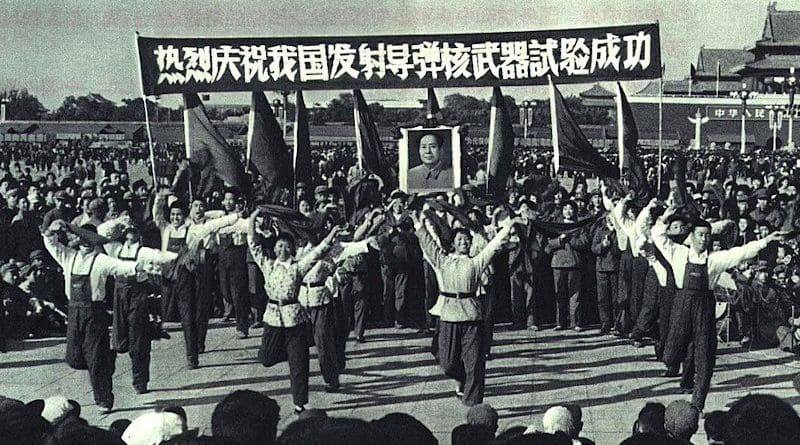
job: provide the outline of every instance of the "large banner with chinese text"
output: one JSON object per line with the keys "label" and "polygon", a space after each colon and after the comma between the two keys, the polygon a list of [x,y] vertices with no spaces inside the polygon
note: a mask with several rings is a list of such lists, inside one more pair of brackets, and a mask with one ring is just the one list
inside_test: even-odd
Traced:
{"label": "large banner with chinese text", "polygon": [[652,79],[660,77],[661,59],[658,23],[612,27],[503,33],[346,37],[260,38],[137,38],[144,90],[147,95],[190,92],[288,90],[360,89],[531,85],[546,84],[549,75],[558,83]]}

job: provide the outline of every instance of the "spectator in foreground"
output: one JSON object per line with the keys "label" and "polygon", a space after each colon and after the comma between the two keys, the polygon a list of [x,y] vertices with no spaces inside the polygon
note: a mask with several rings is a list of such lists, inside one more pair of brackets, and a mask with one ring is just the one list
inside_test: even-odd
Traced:
{"label": "spectator in foreground", "polygon": [[621,443],[621,445],[643,445],[658,444],[671,445],[681,443],[677,440],[669,437],[665,429],[665,408],[663,404],[650,402],[645,405],[640,411],[637,419],[633,427],[633,435]]}
{"label": "spectator in foreground", "polygon": [[277,427],[280,409],[277,403],[269,397],[250,390],[239,390],[233,392],[223,399],[215,408],[212,415],[211,423],[213,437],[219,437],[230,438],[243,445],[272,445],[276,443]]}
{"label": "spectator in foreground", "polygon": [[728,413],[727,432],[723,442],[727,445],[740,445],[760,443],[769,444],[793,444],[800,443],[800,418],[791,405],[772,395],[755,394],[744,397],[732,405]]}
{"label": "spectator in foreground", "polygon": [[682,444],[691,444],[690,440],[693,434],[698,431],[699,412],[696,407],[684,400],[677,400],[670,403],[666,408],[664,416],[664,427],[669,437],[677,440]]}

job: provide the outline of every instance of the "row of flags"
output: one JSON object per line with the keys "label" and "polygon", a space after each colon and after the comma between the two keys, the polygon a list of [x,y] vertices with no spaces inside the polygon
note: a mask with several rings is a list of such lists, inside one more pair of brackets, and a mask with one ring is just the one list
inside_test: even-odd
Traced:
{"label": "row of flags", "polygon": [[[193,93],[184,94],[185,109],[184,113],[186,154],[194,170],[200,172],[199,193],[206,193],[212,186],[216,178],[246,194],[250,193],[251,185],[246,173],[247,167],[260,174],[267,188],[285,188],[291,190],[297,183],[310,181],[312,171],[308,113],[301,92],[297,90],[295,100],[294,149],[291,153],[284,139],[282,130],[264,93],[253,91],[249,119],[245,165],[219,132],[212,124],[198,95]],[[617,115],[619,150],[618,166],[609,162],[590,143],[567,106],[562,94],[551,80],[549,85],[552,137],[554,154],[553,163],[556,172],[563,169],[593,173],[612,182],[625,178],[627,183],[624,188],[635,191],[637,201],[645,202],[651,195],[644,166],[637,153],[638,133],[631,109],[621,85],[617,83]],[[492,95],[487,160],[487,191],[494,196],[502,196],[514,175],[514,157],[515,135],[510,114],[500,88],[494,86]],[[387,189],[392,190],[398,186],[397,173],[384,152],[377,128],[361,91],[355,90],[353,95],[355,131],[358,158],[362,168],[379,177]],[[433,89],[428,89],[426,123],[441,121],[442,114]]]}

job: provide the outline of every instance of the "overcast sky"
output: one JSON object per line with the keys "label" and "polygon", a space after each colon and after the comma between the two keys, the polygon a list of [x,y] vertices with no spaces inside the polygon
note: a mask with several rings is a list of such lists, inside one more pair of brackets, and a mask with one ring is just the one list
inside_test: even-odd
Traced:
{"label": "overcast sky", "polygon": [[[27,88],[49,108],[56,108],[65,96],[98,93],[114,101],[139,95],[134,31],[146,36],[185,36],[189,37],[258,36],[262,37],[458,33],[516,31],[660,22],[662,57],[667,69],[667,78],[684,78],[701,45],[712,48],[744,48],[761,36],[768,0],[690,0],[686,1],[624,0],[510,0],[366,1],[344,0],[282,1],[207,1],[173,0],[151,1],[128,0],[118,1],[0,0],[3,16],[0,32],[0,89]],[[424,90],[373,90],[364,92],[369,101],[386,98],[425,98]],[[546,96],[544,87],[504,88],[504,93],[520,98]],[[439,96],[457,92],[489,98],[490,88],[436,90]],[[211,102],[248,103],[249,97],[239,94],[214,94]],[[326,102],[339,92],[307,92],[306,103]],[[777,3],[780,10],[800,9],[800,0],[783,0]],[[162,99],[166,105],[178,104],[175,96]],[[642,87],[640,81],[627,87],[632,92]],[[579,86],[565,91],[575,93],[589,86]]]}

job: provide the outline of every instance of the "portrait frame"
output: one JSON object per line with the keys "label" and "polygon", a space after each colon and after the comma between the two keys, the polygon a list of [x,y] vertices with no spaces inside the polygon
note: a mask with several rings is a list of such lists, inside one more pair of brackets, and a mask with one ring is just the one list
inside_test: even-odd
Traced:
{"label": "portrait frame", "polygon": [[[430,127],[417,126],[417,127],[400,129],[401,137],[398,143],[398,157],[399,185],[401,190],[407,193],[420,193],[443,192],[451,191],[461,186],[461,147],[460,126],[444,126]],[[419,152],[419,145],[422,137],[429,134],[433,134],[441,137],[444,156],[449,155],[449,169],[452,175],[452,181],[448,181],[447,184],[439,184],[432,186],[427,186],[416,180],[413,169],[418,168],[422,165]]]}

